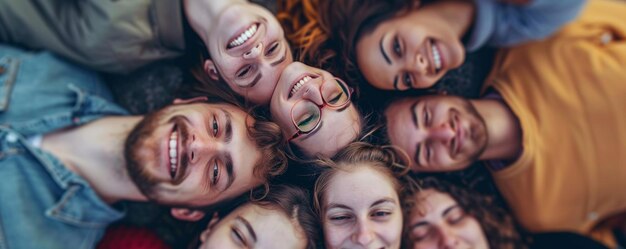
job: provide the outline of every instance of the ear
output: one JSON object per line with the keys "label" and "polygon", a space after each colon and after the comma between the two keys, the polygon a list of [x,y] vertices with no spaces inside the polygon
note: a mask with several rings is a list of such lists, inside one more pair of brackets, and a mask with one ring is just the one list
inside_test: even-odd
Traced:
{"label": "ear", "polygon": [[202,232],[200,236],[200,240],[204,243],[213,229],[214,226],[218,223],[220,219],[217,212],[215,212],[208,225],[207,224],[207,228]]}
{"label": "ear", "polygon": [[203,68],[205,72],[211,79],[216,81],[219,80],[219,74],[215,65],[213,61],[209,59],[208,59],[204,61]]}
{"label": "ear", "polygon": [[201,219],[206,215],[203,211],[187,209],[188,208],[172,208],[171,211],[171,215],[177,219],[182,220],[195,222]]}

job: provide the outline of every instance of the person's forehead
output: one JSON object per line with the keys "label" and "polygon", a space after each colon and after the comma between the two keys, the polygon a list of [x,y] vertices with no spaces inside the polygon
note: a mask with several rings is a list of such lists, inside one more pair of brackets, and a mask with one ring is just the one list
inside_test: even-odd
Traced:
{"label": "person's forehead", "polygon": [[449,194],[440,192],[434,189],[427,189],[419,192],[413,197],[416,198],[416,204],[413,209],[412,216],[417,219],[430,216],[437,217],[441,216],[442,212],[446,209],[456,204],[456,202]]}
{"label": "person's forehead", "polygon": [[[389,198],[396,199],[397,195],[391,181],[386,176],[366,165],[358,165],[354,168],[346,171],[342,170],[338,171],[330,180],[328,188],[326,191],[327,201],[330,202],[342,203],[351,202],[355,204],[361,204],[369,207],[373,202],[383,198]],[[359,191],[362,194],[354,194]]]}

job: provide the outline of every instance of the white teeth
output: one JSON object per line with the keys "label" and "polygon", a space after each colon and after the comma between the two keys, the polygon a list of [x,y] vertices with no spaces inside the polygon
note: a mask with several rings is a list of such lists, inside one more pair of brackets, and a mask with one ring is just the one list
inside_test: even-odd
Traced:
{"label": "white teeth", "polygon": [[244,43],[251,37],[256,33],[257,29],[257,24],[255,24],[243,32],[236,38],[231,42],[229,44],[230,47],[236,47]]}
{"label": "white teeth", "polygon": [[177,168],[177,154],[178,150],[177,145],[177,140],[178,136],[177,131],[174,131],[170,136],[169,145],[169,149],[170,169],[170,174],[174,174]]}
{"label": "white teeth", "polygon": [[313,78],[309,76],[305,76],[305,77],[298,81],[293,87],[291,91],[291,95],[293,95],[307,82]]}
{"label": "white teeth", "polygon": [[435,68],[437,70],[441,69],[442,64],[441,62],[441,58],[440,54],[438,50],[433,43],[431,46]]}

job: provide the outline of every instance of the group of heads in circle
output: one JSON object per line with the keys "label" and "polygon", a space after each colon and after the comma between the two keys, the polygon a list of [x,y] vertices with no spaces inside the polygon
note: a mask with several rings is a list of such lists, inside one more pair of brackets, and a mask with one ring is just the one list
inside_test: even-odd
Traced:
{"label": "group of heads in circle", "polygon": [[[200,248],[252,247],[266,245],[272,248],[315,248],[322,246],[329,248],[434,248],[464,245],[470,248],[503,248],[504,244],[519,245],[521,240],[511,217],[488,197],[477,194],[441,179],[406,176],[408,171],[448,171],[466,168],[485,150],[487,138],[485,123],[467,100],[451,96],[410,97],[394,100],[379,112],[365,115],[356,104],[361,88],[372,88],[388,91],[401,91],[430,88],[450,70],[460,67],[465,58],[465,49],[461,40],[470,24],[452,21],[440,12],[456,6],[456,1],[424,2],[417,9],[413,1],[372,1],[358,9],[363,16],[378,16],[373,20],[354,20],[357,25],[341,35],[325,33],[322,23],[333,23],[333,18],[348,18],[329,13],[326,20],[301,20],[312,9],[306,7],[308,1],[278,1],[279,9],[278,16],[255,4],[242,5],[236,10],[238,23],[247,23],[240,34],[200,37],[206,46],[201,69],[196,75],[200,80],[199,88],[216,88],[250,104],[267,107],[272,120],[279,126],[294,158],[307,160],[306,166],[320,169],[313,190],[284,184],[272,184],[250,200],[222,217],[213,217],[200,237]],[[385,140],[390,146],[359,142],[372,124],[366,116],[381,116]],[[335,1],[320,1],[314,8],[357,8],[346,1],[346,7]],[[214,32],[232,33],[232,27],[225,23]]]}

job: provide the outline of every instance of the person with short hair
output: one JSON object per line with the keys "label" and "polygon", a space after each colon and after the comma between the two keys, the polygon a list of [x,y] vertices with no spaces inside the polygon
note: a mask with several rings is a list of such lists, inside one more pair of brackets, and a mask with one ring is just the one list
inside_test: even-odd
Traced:
{"label": "person with short hair", "polygon": [[132,116],[113,102],[109,90],[95,74],[67,62],[47,52],[34,53],[0,45],[0,81],[3,87],[0,96],[0,173],[6,179],[0,182],[0,194],[3,200],[0,206],[0,248],[92,248],[102,236],[107,225],[124,217],[124,209],[120,201],[149,201],[172,207],[171,213],[175,218],[194,221],[203,218],[206,208],[218,206],[260,185],[268,184],[268,180],[284,171],[287,165],[282,146],[282,134],[276,124],[254,118],[238,106],[203,97],[183,100],[178,99],[172,104],[152,113]]}

